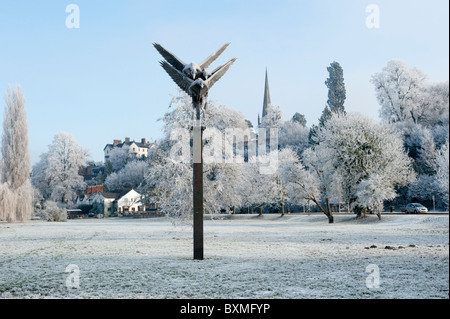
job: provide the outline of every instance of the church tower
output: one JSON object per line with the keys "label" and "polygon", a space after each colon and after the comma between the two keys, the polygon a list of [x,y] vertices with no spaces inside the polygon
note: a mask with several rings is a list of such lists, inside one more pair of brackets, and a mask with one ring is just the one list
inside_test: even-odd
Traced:
{"label": "church tower", "polygon": [[[262,117],[261,119],[263,119],[267,114],[271,103],[270,96],[268,80],[267,69],[266,67],[265,80],[265,85],[263,102]],[[261,121],[258,114],[258,125],[262,124],[261,123]]]}

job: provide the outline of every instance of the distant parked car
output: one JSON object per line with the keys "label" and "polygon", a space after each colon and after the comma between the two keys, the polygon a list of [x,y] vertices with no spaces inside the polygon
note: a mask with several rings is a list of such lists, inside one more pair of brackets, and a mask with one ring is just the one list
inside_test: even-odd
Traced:
{"label": "distant parked car", "polygon": [[428,213],[428,209],[426,207],[419,203],[411,203],[407,205],[406,206],[406,213]]}

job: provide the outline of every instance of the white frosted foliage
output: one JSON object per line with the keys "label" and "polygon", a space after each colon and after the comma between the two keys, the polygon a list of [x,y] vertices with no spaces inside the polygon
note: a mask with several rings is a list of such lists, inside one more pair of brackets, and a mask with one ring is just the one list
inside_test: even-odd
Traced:
{"label": "white frosted foliage", "polygon": [[18,221],[24,221],[30,219],[32,211],[32,192],[29,178],[30,174],[30,161],[28,147],[28,127],[26,118],[24,90],[19,86],[13,87],[9,86],[5,98],[6,105],[4,115],[2,141],[1,151],[2,155],[1,176],[0,205],[0,219],[5,219],[11,222]]}
{"label": "white frosted foliage", "polygon": [[76,140],[71,134],[64,132],[60,132],[55,135],[53,140],[49,147],[48,152],[41,155],[41,161],[33,166],[33,185],[40,190],[46,199],[49,198],[57,202],[68,203],[76,198],[76,189],[84,189],[85,183],[82,176],[78,174],[79,168],[86,163],[87,152]]}

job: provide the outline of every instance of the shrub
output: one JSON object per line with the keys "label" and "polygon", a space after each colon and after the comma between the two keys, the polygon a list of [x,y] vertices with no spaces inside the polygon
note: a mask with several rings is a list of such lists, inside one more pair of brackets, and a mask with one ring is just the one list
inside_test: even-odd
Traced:
{"label": "shrub", "polygon": [[46,201],[44,205],[45,208],[42,210],[41,214],[41,218],[48,221],[53,221],[60,222],[67,221],[67,210],[64,208],[58,207],[58,205],[53,201]]}

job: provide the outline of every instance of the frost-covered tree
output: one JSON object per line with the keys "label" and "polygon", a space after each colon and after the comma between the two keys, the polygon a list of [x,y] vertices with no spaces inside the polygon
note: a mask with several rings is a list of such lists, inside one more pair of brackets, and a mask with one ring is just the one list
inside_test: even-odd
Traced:
{"label": "frost-covered tree", "polygon": [[448,116],[446,117],[442,117],[442,121],[441,124],[430,127],[430,130],[434,140],[435,144],[436,147],[439,148],[446,143],[446,142],[449,138],[449,128],[450,130],[449,120]]}
{"label": "frost-covered tree", "polygon": [[385,201],[391,200],[398,196],[396,192],[390,181],[385,179],[385,177],[381,174],[373,173],[367,178],[362,180],[355,188],[355,196],[357,199],[356,201],[359,209],[357,213],[368,210],[376,213],[381,220],[381,213],[383,209],[384,200]]}
{"label": "frost-covered tree", "polygon": [[432,134],[429,130],[425,130],[424,133],[419,141],[420,145],[417,151],[417,156],[416,160],[417,170],[419,174],[435,175],[435,170],[434,166],[435,158],[436,148]]}
{"label": "frost-covered tree", "polygon": [[328,99],[325,107],[319,120],[319,126],[323,126],[327,120],[331,117],[333,113],[345,113],[345,109],[344,104],[346,97],[346,92],[343,74],[343,70],[338,62],[334,61],[327,69],[329,76],[325,82],[328,89]]}
{"label": "frost-covered tree", "polygon": [[437,150],[435,156],[435,160],[436,180],[439,187],[441,193],[448,208],[449,202],[449,141],[447,141],[441,148]]}
{"label": "frost-covered tree", "polygon": [[[391,199],[397,187],[405,186],[411,183],[415,178],[411,160],[404,151],[402,139],[388,124],[377,124],[368,118],[356,113],[350,114],[334,114],[318,132],[317,137],[318,143],[309,155],[308,165],[319,174],[322,190],[327,199],[334,196],[343,200],[350,205],[359,216],[368,210],[370,211],[379,210],[382,201]],[[373,196],[379,196],[368,202],[367,197],[369,190],[381,187]]]}
{"label": "frost-covered tree", "polygon": [[46,199],[50,198],[51,192],[50,184],[51,180],[50,176],[47,173],[48,163],[47,158],[48,154],[47,152],[40,155],[40,161],[34,164],[32,168],[31,181],[32,185],[40,192],[43,198],[41,199]]}
{"label": "frost-covered tree", "polygon": [[325,82],[328,89],[328,99],[324,109],[319,119],[319,125],[313,125],[309,133],[309,143],[313,145],[316,144],[317,131],[324,126],[327,120],[331,118],[334,113],[340,113],[345,114],[345,109],[344,104],[346,97],[346,92],[344,80],[343,75],[343,70],[338,62],[334,61],[327,69],[329,76]]}
{"label": "frost-covered tree", "polygon": [[[244,175],[245,184],[238,185],[240,192],[243,196],[243,205],[248,206],[258,206],[260,215],[262,215],[263,208],[267,204],[277,202],[278,198],[278,187],[275,174],[261,174],[261,165],[256,157],[251,157],[248,162],[242,166],[245,168]],[[265,160],[269,155],[264,155]]]}
{"label": "frost-covered tree", "polygon": [[[320,127],[324,126],[325,122],[332,116],[332,112],[329,107],[330,106],[326,105],[318,121],[319,121],[319,127]],[[315,130],[318,128],[314,127]]]}
{"label": "frost-covered tree", "polygon": [[124,144],[120,147],[115,147],[110,151],[108,161],[107,159],[107,164],[110,165],[113,172],[116,172],[120,170],[125,167],[128,162],[131,161],[130,153],[129,150],[129,146]]}
{"label": "frost-covered tree", "polygon": [[420,124],[414,124],[413,122],[399,122],[392,124],[396,131],[402,136],[404,147],[408,154],[414,161],[414,167],[416,172],[420,175],[427,175],[432,176],[436,174],[435,163],[435,159],[436,151],[444,144],[445,144],[448,138],[448,125],[436,125],[432,127],[426,127]]}
{"label": "frost-covered tree", "polygon": [[273,149],[270,153],[250,158],[248,163],[245,163],[245,189],[238,192],[243,195],[243,200],[246,206],[250,206],[255,205],[259,207],[259,213],[262,214],[263,208],[266,204],[275,204],[280,206],[282,216],[284,213],[285,202],[289,201],[289,196],[286,183],[281,176],[281,168],[289,165],[295,162],[298,157],[295,151],[289,148],[285,148],[280,151]]}
{"label": "frost-covered tree", "polygon": [[[335,177],[333,173],[333,167],[334,163],[329,158],[328,150],[324,147],[310,147],[303,152],[302,161],[307,170],[307,174],[302,178],[309,182],[306,183],[302,181],[303,192],[309,197],[304,198],[315,203],[320,210],[328,217],[329,223],[334,223],[334,217],[330,205],[330,201],[341,202],[342,194],[341,185],[334,181]],[[304,174],[299,167],[297,174]]]}
{"label": "frost-covered tree", "polygon": [[331,112],[340,113],[345,113],[344,103],[346,98],[346,92],[343,74],[343,70],[338,62],[334,61],[330,65],[327,69],[329,76],[325,82],[328,89],[328,96],[327,105]]}
{"label": "frost-covered tree", "polygon": [[11,190],[7,183],[0,183],[0,220],[7,220],[11,222],[15,221],[15,214],[11,213],[16,211],[17,203],[17,194]]}
{"label": "frost-covered tree", "polygon": [[321,194],[318,176],[305,168],[298,157],[294,157],[292,161],[286,161],[280,165],[280,177],[286,188],[289,197],[289,201],[294,204],[301,205],[305,204],[307,202],[311,201],[317,205],[332,222],[332,215],[320,203]]}
{"label": "frost-covered tree", "polygon": [[44,208],[41,212],[41,219],[48,221],[63,222],[67,221],[67,210],[63,207],[58,206],[58,203],[57,203],[53,201],[49,200],[44,203]]}
{"label": "frost-covered tree", "polygon": [[[192,203],[193,190],[192,181],[192,164],[185,162],[180,162],[176,161],[171,158],[167,158],[160,163],[151,167],[147,172],[145,179],[146,185],[146,194],[151,202],[158,204],[159,208],[170,216],[175,217],[179,221],[190,221],[192,217],[192,212],[193,208]],[[204,209],[205,213],[217,213],[222,209],[228,210],[228,208],[241,205],[241,195],[238,191],[237,185],[242,185],[244,175],[242,171],[243,164],[221,163],[210,163],[204,165]]]}
{"label": "frost-covered tree", "polygon": [[270,104],[268,108],[267,114],[263,117],[259,127],[264,128],[277,128],[281,127],[284,121],[283,120],[284,116],[281,107],[274,105]]}
{"label": "frost-covered tree", "polygon": [[[158,204],[159,208],[172,216],[176,216],[178,220],[190,220],[192,216],[192,169],[191,138],[190,127],[192,126],[193,110],[189,97],[183,94],[174,98],[170,105],[171,111],[166,113],[162,119],[164,123],[163,128],[165,135],[162,141],[149,153],[150,167],[145,178],[145,192],[150,200]],[[204,176],[204,209],[206,213],[214,213],[224,209],[241,204],[241,197],[235,186],[240,183],[243,176],[242,169],[243,154],[236,151],[236,159],[230,159],[233,155],[222,153],[224,147],[233,150],[233,136],[226,137],[225,133],[227,129],[233,128],[245,131],[249,129],[244,117],[241,113],[225,106],[218,106],[210,100],[201,124],[205,126],[203,146],[204,166],[203,170]],[[183,151],[187,153],[183,158],[179,156]]]}
{"label": "frost-covered tree", "polygon": [[177,217],[178,220],[185,221],[190,219],[189,214],[193,212],[192,199],[192,169],[187,163],[175,162],[168,159],[164,159],[159,163],[151,167],[147,172],[145,177],[147,188],[145,192],[146,199],[150,202],[155,203],[161,211],[171,216]]}
{"label": "frost-covered tree", "polygon": [[308,128],[297,121],[290,120],[283,123],[279,131],[278,138],[279,144],[279,148],[282,149],[288,147],[296,151],[297,155],[301,155],[304,150],[309,146],[309,128]]}
{"label": "frost-covered tree", "polygon": [[41,191],[45,199],[50,199],[56,202],[67,204],[76,199],[76,190],[84,189],[85,183],[82,176],[79,175],[79,168],[84,165],[88,156],[88,152],[77,142],[73,136],[65,132],[60,132],[55,135],[53,140],[49,147],[48,151],[41,156],[41,161],[33,166],[33,185]]}
{"label": "frost-covered tree", "polygon": [[381,106],[380,117],[388,123],[393,123],[403,121],[411,121],[417,124],[417,119],[415,114],[417,107],[418,97],[421,93],[421,88],[426,78],[425,74],[420,70],[416,68],[410,69],[404,62],[396,60],[391,60],[381,72],[373,75],[371,81],[374,84],[377,98]]}
{"label": "frost-covered tree", "polygon": [[417,116],[419,123],[428,127],[447,124],[448,128],[449,108],[449,82],[445,82],[441,83],[425,83],[422,89],[422,95],[418,102],[419,106],[417,110]]}
{"label": "frost-covered tree", "polygon": [[28,129],[25,106],[25,99],[23,90],[20,86],[14,87],[9,86],[5,98],[6,106],[4,116],[1,152],[2,156],[1,174],[2,194],[0,197],[3,217],[10,221],[22,221],[30,219],[32,212],[32,192],[30,180],[30,161],[28,147]]}
{"label": "frost-covered tree", "polygon": [[410,122],[427,126],[432,126],[438,124],[443,118],[448,117],[449,107],[449,86],[448,82],[435,84],[425,82],[426,76],[419,68],[409,68],[403,61],[394,60],[389,62],[382,72],[373,75],[371,81],[374,84],[377,98],[381,106],[380,113],[381,118],[388,123],[405,122]]}
{"label": "frost-covered tree", "polygon": [[297,112],[293,115],[291,121],[296,122],[300,124],[305,127],[306,127],[307,123],[307,121],[304,115]]}
{"label": "frost-covered tree", "polygon": [[28,148],[28,130],[25,107],[25,98],[21,86],[13,88],[9,85],[7,94],[5,96],[6,105],[3,124],[2,147],[2,180],[7,183],[14,191],[20,187],[29,179],[30,163]]}
{"label": "frost-covered tree", "polygon": [[417,177],[416,181],[409,185],[407,194],[410,202],[420,202],[425,205],[431,203],[434,195],[440,195],[440,191],[438,183],[436,183],[436,177],[433,175],[422,174]]}
{"label": "frost-covered tree", "polygon": [[107,186],[108,190],[113,191],[119,190],[123,187],[130,188],[136,188],[140,187],[144,180],[145,175],[149,165],[147,161],[138,160],[134,160],[127,163],[122,169],[117,172],[114,172],[107,177],[105,181],[105,185]]}

